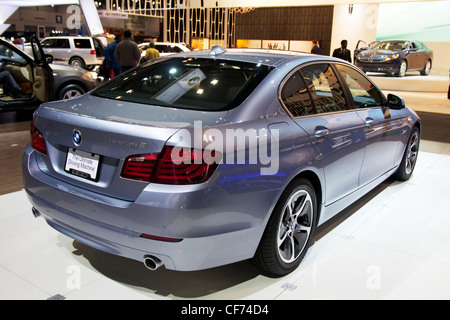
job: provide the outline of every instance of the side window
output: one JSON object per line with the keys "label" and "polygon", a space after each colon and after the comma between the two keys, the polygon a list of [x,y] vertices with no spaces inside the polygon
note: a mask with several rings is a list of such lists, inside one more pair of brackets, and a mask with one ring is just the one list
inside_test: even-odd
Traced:
{"label": "side window", "polygon": [[63,49],[66,48],[70,48],[68,39],[56,39],[56,47],[59,48]]}
{"label": "side window", "polygon": [[20,52],[20,49],[14,50],[7,47],[2,44],[0,44],[0,61],[2,61],[5,63],[11,62],[15,62],[21,64],[27,64],[27,61],[17,52]]}
{"label": "side window", "polygon": [[281,98],[287,108],[293,117],[298,117],[313,114],[315,114],[315,110],[313,105],[309,94],[305,84],[301,76],[298,71],[297,71],[286,81],[281,91]]}
{"label": "side window", "polygon": [[55,39],[47,39],[42,42],[42,47],[45,48],[56,48],[56,43]]}
{"label": "side window", "polygon": [[344,93],[338,80],[330,65],[328,64],[315,64],[302,68],[300,71],[303,76],[312,99],[317,113],[322,113],[342,111],[347,109]]}
{"label": "side window", "polygon": [[79,49],[90,49],[92,48],[91,44],[90,39],[74,39],[75,47]]}
{"label": "side window", "polygon": [[176,53],[181,52],[182,52],[182,49],[176,46],[172,46],[171,48],[173,52],[178,52]]}
{"label": "side window", "polygon": [[382,105],[382,95],[374,85],[363,75],[356,70],[350,67],[340,64],[336,64],[337,68],[344,79],[349,89],[355,103],[356,108],[364,108],[378,106]]}

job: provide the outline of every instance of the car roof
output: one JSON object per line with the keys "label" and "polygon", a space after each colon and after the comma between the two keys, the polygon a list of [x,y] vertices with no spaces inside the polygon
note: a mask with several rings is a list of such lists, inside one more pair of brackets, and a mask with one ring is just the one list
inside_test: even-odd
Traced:
{"label": "car roof", "polygon": [[275,67],[295,61],[297,63],[322,60],[325,61],[337,61],[341,62],[344,60],[330,57],[312,54],[304,52],[263,49],[226,49],[224,53],[213,55],[210,54],[210,50],[193,51],[181,53],[175,56],[168,56],[171,57],[179,57],[180,55],[184,57],[213,58],[253,63],[258,63]]}
{"label": "car roof", "polygon": [[91,39],[91,37],[87,36],[51,36],[49,37],[45,37],[43,40],[51,38],[51,39],[58,38],[63,38],[67,39],[71,38],[84,39]]}
{"label": "car roof", "polygon": [[[180,43],[164,42],[154,42],[156,46],[157,44],[168,45],[174,45],[185,46],[184,44]],[[137,45],[147,45],[151,42],[144,42],[139,44]]]}

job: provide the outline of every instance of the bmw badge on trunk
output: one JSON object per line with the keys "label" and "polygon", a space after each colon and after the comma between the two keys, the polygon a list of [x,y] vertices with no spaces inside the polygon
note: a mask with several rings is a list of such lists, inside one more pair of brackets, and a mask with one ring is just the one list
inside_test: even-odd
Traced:
{"label": "bmw badge on trunk", "polygon": [[73,132],[73,141],[77,146],[81,144],[82,138],[81,132],[79,130],[75,129]]}

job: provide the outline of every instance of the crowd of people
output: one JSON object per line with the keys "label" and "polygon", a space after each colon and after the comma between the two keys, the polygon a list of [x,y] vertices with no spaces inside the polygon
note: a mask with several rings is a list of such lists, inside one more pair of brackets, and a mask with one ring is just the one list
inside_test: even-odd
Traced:
{"label": "crowd of people", "polygon": [[106,46],[104,50],[106,77],[112,78],[123,72],[127,71],[143,62],[155,59],[159,57],[159,51],[154,48],[154,41],[150,41],[150,48],[146,50],[145,56],[141,59],[141,53],[136,42],[131,39],[132,33],[127,29],[123,34],[123,39],[118,35]]}

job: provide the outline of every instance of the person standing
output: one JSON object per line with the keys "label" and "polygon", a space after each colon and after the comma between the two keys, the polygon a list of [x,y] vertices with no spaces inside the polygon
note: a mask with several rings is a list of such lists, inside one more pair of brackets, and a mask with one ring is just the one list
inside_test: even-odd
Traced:
{"label": "person standing", "polygon": [[120,71],[121,67],[119,62],[115,57],[115,50],[117,45],[120,41],[120,36],[116,35],[114,40],[113,40],[108,44],[104,50],[104,54],[106,65],[106,67],[108,71],[108,75],[110,79],[114,78],[116,75],[120,74]]}
{"label": "person standing", "polygon": [[342,40],[341,43],[341,47],[334,50],[332,56],[335,57],[345,60],[351,63],[352,62],[350,49],[349,51],[347,48],[347,40]]}
{"label": "person standing", "polygon": [[159,57],[160,55],[159,51],[155,48],[155,44],[154,41],[150,41],[149,46],[150,46],[146,51],[145,55],[146,61],[150,61],[155,59]]}
{"label": "person standing", "polygon": [[140,51],[136,43],[131,38],[131,31],[127,30],[124,33],[124,39],[117,44],[114,55],[119,62],[121,70],[121,72],[125,72],[138,65],[140,61],[141,56],[140,55]]}
{"label": "person standing", "polygon": [[318,40],[314,40],[312,41],[313,45],[313,46],[311,50],[311,53],[314,54],[322,55],[322,51],[320,47],[319,48],[319,44]]}

